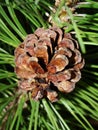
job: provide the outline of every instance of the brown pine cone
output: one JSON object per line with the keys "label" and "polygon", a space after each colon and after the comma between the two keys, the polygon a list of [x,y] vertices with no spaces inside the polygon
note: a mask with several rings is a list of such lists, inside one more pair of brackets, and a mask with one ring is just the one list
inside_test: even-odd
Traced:
{"label": "brown pine cone", "polygon": [[59,28],[55,27],[51,28],[46,30],[42,28],[37,29],[34,34],[29,34],[23,42],[19,46],[15,51],[15,65],[16,63],[15,71],[19,79],[19,84],[18,82],[19,89],[23,90],[24,91],[30,91],[32,94],[32,98],[36,100],[38,100],[44,97],[47,97],[51,102],[55,102],[57,100],[58,92],[59,91],[66,93],[68,93],[72,91],[75,87],[76,82],[80,81],[81,75],[80,69],[84,67],[84,61],[79,50],[78,42],[74,40],[69,33],[64,33],[64,31]]}

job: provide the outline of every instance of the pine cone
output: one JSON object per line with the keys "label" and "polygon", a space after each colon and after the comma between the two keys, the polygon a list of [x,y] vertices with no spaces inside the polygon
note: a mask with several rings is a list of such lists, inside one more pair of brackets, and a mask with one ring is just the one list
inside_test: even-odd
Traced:
{"label": "pine cone", "polygon": [[[59,12],[58,12],[58,8],[59,8],[62,2],[62,0],[55,0],[55,2],[54,7],[51,7],[52,15],[48,15],[50,14],[46,15],[50,18],[48,20],[52,25],[53,26],[57,25],[55,26],[59,25],[57,26],[62,26],[65,22],[70,23],[71,23],[71,20],[68,12],[65,7],[66,4],[68,6],[70,10],[73,15],[77,15],[76,8],[77,3],[78,5],[79,0],[65,0],[65,2],[60,9]],[[57,11],[58,13],[58,17],[57,15],[55,19],[53,13],[54,15]]]}
{"label": "pine cone", "polygon": [[[80,0],[66,0],[65,3],[67,5],[71,7],[72,6],[76,4],[78,4],[76,3]],[[62,0],[55,0],[55,6],[58,7],[60,5],[61,1]]]}
{"label": "pine cone", "polygon": [[60,91],[65,93],[69,93],[70,92],[75,88],[75,84],[79,81],[81,77],[81,73],[80,70],[84,65],[84,61],[79,50],[79,47],[77,41],[76,41],[72,38],[70,34],[64,33],[64,31],[59,28],[55,27],[50,28],[46,30],[42,28],[37,29],[34,34],[29,34],[23,42],[19,46],[15,51],[15,62],[16,66],[15,67],[15,71],[19,79],[19,84],[18,82],[19,89],[23,90],[24,91],[30,91],[32,94],[32,98],[36,100],[38,100],[44,97],[46,97],[52,102],[58,101],[57,100],[59,90]]}

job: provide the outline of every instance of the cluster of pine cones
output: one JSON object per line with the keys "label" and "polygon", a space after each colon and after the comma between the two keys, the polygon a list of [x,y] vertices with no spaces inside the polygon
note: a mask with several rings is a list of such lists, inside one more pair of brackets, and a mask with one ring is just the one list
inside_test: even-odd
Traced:
{"label": "cluster of pine cones", "polygon": [[61,29],[57,27],[52,27],[48,29],[40,28],[39,28],[32,34],[27,35],[26,39],[16,48],[15,53],[15,71],[19,79],[18,86],[20,90],[28,92],[31,92],[31,95],[34,100],[38,100],[42,98],[46,97],[52,102],[53,102],[57,101],[58,97],[58,92],[60,91],[64,93],[68,93],[72,91],[75,87],[75,84],[80,80],[81,76],[81,74],[80,69],[83,68],[84,64],[84,60],[81,55],[77,41],[73,39],[69,33],[63,33],[65,32]]}

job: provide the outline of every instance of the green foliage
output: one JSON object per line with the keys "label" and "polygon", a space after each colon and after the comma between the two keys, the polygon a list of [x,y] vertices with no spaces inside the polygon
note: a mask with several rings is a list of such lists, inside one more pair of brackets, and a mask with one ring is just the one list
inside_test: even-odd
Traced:
{"label": "green foliage", "polygon": [[[64,0],[61,3],[55,14],[52,12],[50,7],[54,7],[54,1],[47,0],[5,0],[1,0],[0,5],[0,124],[1,130],[74,130],[79,129],[84,130],[93,130],[97,127],[93,123],[94,121],[98,121],[98,83],[97,85],[98,79],[98,35],[98,1],[85,0],[84,2],[80,2],[75,6],[77,13],[73,15],[68,7],[64,5]],[[46,28],[50,26],[46,13],[52,14],[54,22],[61,27],[68,27],[64,30],[67,32],[71,32],[76,38],[79,41],[80,47],[85,59],[85,66],[82,72],[82,79],[77,83],[76,88],[72,93],[68,94],[60,94],[60,100],[57,102],[52,104],[46,99],[36,102],[32,100],[30,94],[27,95],[25,92],[21,96],[17,88],[17,80],[16,76],[14,72],[14,49],[19,45],[21,41],[23,41],[28,33],[33,33],[36,28],[42,27]],[[67,23],[59,22],[59,12],[63,5],[65,9],[66,9],[71,21],[71,22]]]}

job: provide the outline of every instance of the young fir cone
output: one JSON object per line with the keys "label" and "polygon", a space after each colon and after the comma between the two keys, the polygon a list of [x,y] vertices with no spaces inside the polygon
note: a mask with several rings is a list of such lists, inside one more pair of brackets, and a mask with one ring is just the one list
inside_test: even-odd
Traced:
{"label": "young fir cone", "polygon": [[32,98],[35,100],[38,100],[44,97],[46,97],[52,102],[58,101],[57,100],[58,94],[58,90],[64,93],[68,93],[72,91],[75,87],[75,84],[80,80],[81,76],[81,74],[80,69],[83,68],[84,64],[84,60],[81,55],[77,41],[74,40],[69,33],[64,33],[64,31],[57,27],[51,27],[50,29],[46,29],[40,28],[36,30],[34,34],[28,34],[26,38],[19,46],[15,51],[15,62],[16,66],[15,67],[15,71],[19,79],[19,84],[18,82],[19,89],[23,90],[28,92],[29,90],[32,94]]}
{"label": "young fir cone", "polygon": [[[59,23],[63,23],[68,22],[70,23],[71,22],[70,17],[65,7],[65,5],[67,5],[74,16],[74,14],[78,14],[76,12],[76,5],[78,4],[79,0],[65,0],[65,3],[64,4],[58,13],[58,18],[56,18],[56,20],[58,19]],[[53,14],[55,14],[57,11],[62,1],[63,0],[55,0],[55,2],[54,7],[51,7],[51,10]],[[48,19],[51,24],[55,26],[57,22],[57,21],[54,22],[54,15],[53,16],[48,14],[49,19]]]}

